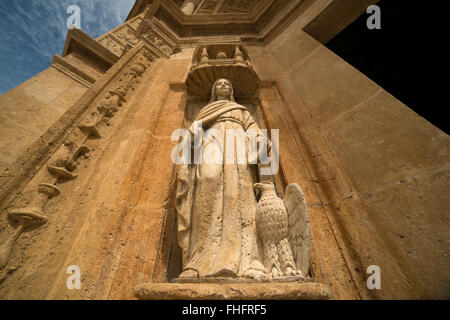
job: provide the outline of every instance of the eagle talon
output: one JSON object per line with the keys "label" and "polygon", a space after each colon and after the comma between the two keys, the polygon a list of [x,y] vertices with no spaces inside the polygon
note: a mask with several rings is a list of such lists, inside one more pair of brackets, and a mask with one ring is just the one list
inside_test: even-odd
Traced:
{"label": "eagle talon", "polygon": [[282,275],[282,273],[275,267],[272,268],[271,277],[272,279],[281,277]]}
{"label": "eagle talon", "polygon": [[298,276],[296,275],[302,276],[301,272],[300,270],[296,270],[291,267],[287,267],[286,270],[286,276]]}

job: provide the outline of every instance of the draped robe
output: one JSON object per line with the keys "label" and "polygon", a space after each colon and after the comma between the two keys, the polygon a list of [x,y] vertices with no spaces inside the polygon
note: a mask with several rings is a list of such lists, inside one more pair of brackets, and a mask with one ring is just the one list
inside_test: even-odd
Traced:
{"label": "draped robe", "polygon": [[[201,148],[203,153],[203,162],[199,164],[185,164],[180,167],[178,173],[178,187],[176,199],[176,205],[178,216],[178,240],[183,256],[183,270],[193,269],[198,272],[199,277],[240,277],[245,276],[245,272],[251,269],[267,273],[261,261],[255,223],[256,203],[253,187],[255,180],[255,164],[249,164],[247,155],[244,163],[227,164],[225,160],[226,143],[217,143],[210,153],[207,149],[209,143],[204,141]],[[203,130],[211,128],[215,129],[222,133],[225,142],[228,129],[254,130],[261,135],[259,128],[246,108],[232,101],[215,101],[204,107],[195,120],[201,122]],[[206,163],[209,157],[223,157],[223,164],[213,163]],[[246,148],[250,147],[246,140]]]}

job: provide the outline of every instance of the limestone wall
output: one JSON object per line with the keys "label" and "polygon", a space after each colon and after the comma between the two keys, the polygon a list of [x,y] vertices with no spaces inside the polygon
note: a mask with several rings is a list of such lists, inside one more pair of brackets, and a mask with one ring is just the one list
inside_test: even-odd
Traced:
{"label": "limestone wall", "polygon": [[[116,55],[121,58],[105,73],[101,72],[89,89],[54,68],[50,68],[0,97],[2,136],[0,143],[0,170],[10,164],[35,141],[45,134],[36,152],[26,159],[27,167],[20,173],[8,173],[1,177],[4,201],[0,218],[0,245],[13,238],[15,228],[8,221],[7,210],[15,206],[28,206],[36,196],[39,185],[55,183],[62,192],[45,203],[46,225],[25,232],[18,238],[7,265],[0,273],[0,299],[133,299],[133,287],[146,282],[163,282],[179,274],[179,250],[174,243],[176,217],[173,207],[176,171],[170,156],[175,143],[170,138],[173,131],[186,125],[187,98],[185,82],[194,49],[184,47],[181,52],[170,55],[149,40],[138,42],[124,34],[116,39],[116,33],[133,26],[140,17],[98,39],[113,52],[115,47],[109,40],[124,44]],[[276,185],[283,186],[296,181],[302,188],[307,200],[312,232],[311,247],[311,275],[331,287],[335,299],[403,298],[448,298],[450,281],[448,249],[449,165],[449,137],[412,111],[302,30],[331,2],[324,0],[315,2],[267,46],[247,46],[250,58],[262,82],[256,105],[258,118],[263,127],[280,130],[280,169]],[[126,89],[126,101],[119,106],[99,137],[87,137],[84,141],[90,150],[74,170],[77,178],[61,183],[52,181],[47,167],[64,147],[72,131],[82,132],[82,120],[108,106],[111,96],[122,90]],[[371,265],[381,266],[381,290],[368,290],[366,268]],[[78,265],[81,271],[82,290],[67,290],[68,265]],[[126,43],[136,45],[121,55]],[[151,53],[153,60],[142,54],[144,49]],[[150,59],[142,72],[144,57]],[[8,174],[17,181],[8,183]]]}
{"label": "limestone wall", "polygon": [[[322,277],[335,288],[337,297],[347,297],[354,294],[369,298],[448,298],[450,293],[449,282],[448,232],[450,225],[448,214],[450,199],[448,192],[450,186],[449,155],[450,138],[310,36],[301,30],[307,22],[302,18],[297,20],[266,48],[251,48],[251,58],[263,81],[276,83],[279,97],[272,99],[281,101],[293,119],[292,124],[299,134],[299,150],[304,149],[304,155],[311,164],[305,168],[315,185],[315,192],[306,195],[310,203],[315,203],[317,195],[325,211],[323,218],[312,210],[313,256],[318,262],[327,252],[321,252],[319,242],[327,241],[336,245],[344,259],[334,256],[321,267]],[[381,266],[382,290],[366,290],[366,268],[371,265]],[[321,221],[332,230],[333,235],[322,235]],[[345,288],[340,273],[355,285]],[[290,158],[289,160],[305,166],[305,160]],[[296,148],[289,144],[288,149]]]}
{"label": "limestone wall", "polygon": [[80,98],[87,88],[54,68],[50,67],[32,78],[0,96],[0,126],[2,134],[0,141],[0,172],[5,175],[13,174],[10,172],[3,173],[5,169],[16,160],[18,156],[22,153],[44,133],[64,112],[68,110],[75,101]]}
{"label": "limestone wall", "polygon": [[[61,194],[49,200],[44,209],[50,221],[42,227],[25,232],[17,241],[10,261],[0,276],[0,298],[7,299],[133,299],[133,288],[138,284],[155,279],[164,279],[170,251],[161,247],[173,242],[166,240],[173,235],[174,213],[168,211],[168,200],[173,189],[172,178],[175,169],[171,159],[171,150],[176,143],[170,140],[172,131],[183,126],[186,102],[183,84],[194,51],[188,49],[168,60],[161,58],[155,59],[142,77],[136,82],[125,103],[110,122],[107,133],[99,139],[87,140],[91,150],[89,156],[77,169],[77,178],[60,185]],[[80,108],[86,103],[95,109],[95,103],[107,88],[117,82],[120,75],[127,77],[132,60],[137,50],[132,50],[89,90],[80,102]],[[66,284],[68,275],[65,271],[70,264],[80,266],[82,289],[78,290],[68,290]],[[49,179],[45,167],[38,171],[26,188]],[[2,231],[0,240],[4,242],[14,232],[8,225],[5,214],[2,218]]]}

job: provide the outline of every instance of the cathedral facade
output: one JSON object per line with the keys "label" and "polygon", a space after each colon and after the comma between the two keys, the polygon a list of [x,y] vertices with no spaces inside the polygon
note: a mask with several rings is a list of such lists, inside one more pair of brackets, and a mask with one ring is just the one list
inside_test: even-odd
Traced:
{"label": "cathedral facade", "polygon": [[[49,68],[0,97],[2,120],[0,172],[0,299],[134,299],[144,297],[145,285],[170,283],[184,272],[185,247],[180,246],[180,218],[178,205],[181,170],[173,160],[174,148],[179,142],[177,130],[190,128],[202,110],[212,99],[211,89],[219,79],[228,79],[233,90],[231,110],[245,110],[245,114],[226,118],[231,122],[279,133],[279,137],[270,136],[272,147],[277,144],[278,166],[272,177],[279,198],[288,197],[286,187],[295,182],[302,189],[308,210],[308,259],[302,273],[315,281],[304,289],[303,299],[405,299],[448,298],[450,279],[448,249],[450,188],[450,138],[323,45],[378,1],[302,0],[137,0],[124,23],[95,40],[79,29],[69,29],[63,52],[55,55]],[[74,272],[80,275],[73,289],[68,283]],[[279,288],[295,295],[286,283]],[[246,191],[246,177],[239,180]],[[371,285],[374,272],[380,277]]]}

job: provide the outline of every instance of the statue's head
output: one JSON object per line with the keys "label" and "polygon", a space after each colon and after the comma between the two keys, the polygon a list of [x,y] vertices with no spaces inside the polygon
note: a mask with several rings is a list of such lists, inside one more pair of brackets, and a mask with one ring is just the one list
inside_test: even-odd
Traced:
{"label": "statue's head", "polygon": [[233,88],[231,81],[227,79],[219,79],[214,82],[211,93],[211,98],[210,102],[213,102],[219,100],[225,100],[234,101]]}

